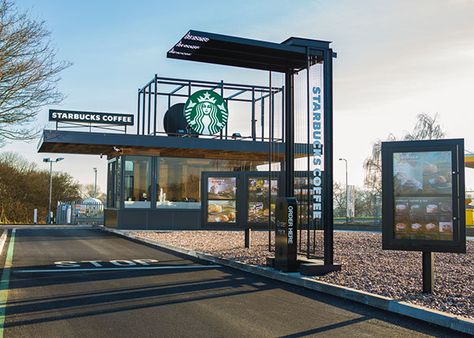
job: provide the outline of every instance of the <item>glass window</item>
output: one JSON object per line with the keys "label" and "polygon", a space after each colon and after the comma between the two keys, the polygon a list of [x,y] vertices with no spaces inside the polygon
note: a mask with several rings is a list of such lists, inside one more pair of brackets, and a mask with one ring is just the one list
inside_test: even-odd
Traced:
{"label": "glass window", "polygon": [[156,204],[157,208],[184,208],[199,209],[201,206],[201,174],[205,171],[231,171],[256,170],[256,166],[262,162],[230,160],[200,159],[190,158],[170,158],[163,157],[158,158],[157,173],[158,182],[157,183],[157,199]]}
{"label": "glass window", "polygon": [[107,194],[107,207],[109,207],[113,208],[115,205],[115,198],[114,194],[115,184],[115,161],[108,163],[108,167]]}
{"label": "glass window", "polygon": [[120,208],[121,206],[121,183],[122,179],[121,168],[122,158],[118,157],[115,163],[115,180],[114,189],[115,203],[114,207],[116,208]]}
{"label": "glass window", "polygon": [[124,164],[124,203],[126,208],[147,208],[151,207],[150,199],[151,197],[151,157],[139,156],[126,156]]}
{"label": "glass window", "polygon": [[201,173],[204,171],[213,171],[217,170],[217,160],[181,158],[159,158],[157,169],[158,184],[157,189],[157,200],[156,204],[157,208],[182,208],[199,209],[201,198]]}

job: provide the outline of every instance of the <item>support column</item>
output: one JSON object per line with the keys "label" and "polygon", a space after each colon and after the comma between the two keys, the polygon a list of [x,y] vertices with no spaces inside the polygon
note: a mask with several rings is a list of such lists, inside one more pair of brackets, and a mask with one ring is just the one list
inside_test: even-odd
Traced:
{"label": "support column", "polygon": [[284,196],[287,197],[294,197],[294,76],[290,71],[285,74],[285,124],[285,185]]}
{"label": "support column", "polygon": [[332,49],[324,50],[323,69],[323,98],[324,110],[323,114],[324,122],[324,143],[323,154],[324,158],[323,203],[324,244],[324,265],[331,265],[334,263],[333,252],[333,107],[332,96],[333,92],[332,77]]}
{"label": "support column", "polygon": [[433,292],[434,272],[434,253],[432,252],[427,252],[423,251],[422,254],[422,269],[423,289],[423,293],[431,293]]}

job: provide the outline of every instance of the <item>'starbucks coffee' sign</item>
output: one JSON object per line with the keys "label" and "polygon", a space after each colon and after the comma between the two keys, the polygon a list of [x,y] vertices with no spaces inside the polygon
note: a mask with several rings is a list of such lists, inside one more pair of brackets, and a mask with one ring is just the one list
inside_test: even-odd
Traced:
{"label": "'starbucks coffee' sign", "polygon": [[227,105],[223,98],[212,90],[200,90],[191,95],[185,104],[184,112],[187,123],[196,133],[207,135],[212,135],[217,133],[223,129],[227,123],[228,117],[228,110]]}

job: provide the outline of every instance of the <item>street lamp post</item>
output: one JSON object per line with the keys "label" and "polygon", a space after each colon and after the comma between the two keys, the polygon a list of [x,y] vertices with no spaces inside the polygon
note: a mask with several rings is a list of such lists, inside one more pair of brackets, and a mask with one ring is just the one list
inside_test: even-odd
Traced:
{"label": "street lamp post", "polygon": [[349,213],[348,194],[348,164],[347,159],[343,158],[339,158],[340,161],[345,161],[345,186],[346,204],[346,223],[349,223]]}
{"label": "street lamp post", "polygon": [[50,158],[43,158],[43,162],[49,163],[50,164],[49,183],[49,196],[48,213],[47,220],[48,224],[51,224],[52,222],[51,214],[52,200],[52,167],[53,163],[58,162],[64,159],[65,158],[58,158],[54,159]]}
{"label": "street lamp post", "polygon": [[95,176],[94,183],[94,198],[98,197],[97,196],[97,168],[93,167],[95,168],[93,168]]}

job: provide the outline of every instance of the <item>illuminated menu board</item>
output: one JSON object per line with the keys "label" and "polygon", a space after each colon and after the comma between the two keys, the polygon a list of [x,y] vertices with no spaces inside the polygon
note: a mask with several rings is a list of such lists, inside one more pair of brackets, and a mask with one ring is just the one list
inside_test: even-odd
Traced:
{"label": "illuminated menu board", "polygon": [[207,204],[208,211],[207,222],[212,223],[236,223],[236,192],[237,190],[236,177],[208,177],[207,180]]}
{"label": "illuminated menu board", "polygon": [[[271,213],[272,220],[274,220],[275,201],[278,194],[278,180],[276,179],[269,180],[268,178],[260,177],[248,177],[248,217],[247,219],[248,223],[268,223],[270,214]],[[269,194],[271,189],[271,195]]]}
{"label": "illuminated menu board", "polygon": [[465,252],[464,186],[463,145],[463,140],[431,140],[426,141],[388,142],[382,144],[382,155],[383,249],[391,249],[430,251]]}
{"label": "illuminated menu board", "polygon": [[452,160],[450,151],[433,151],[431,152],[401,152],[393,153],[393,177],[395,197],[395,223],[394,227],[395,238],[400,239],[453,240],[452,181]]}

